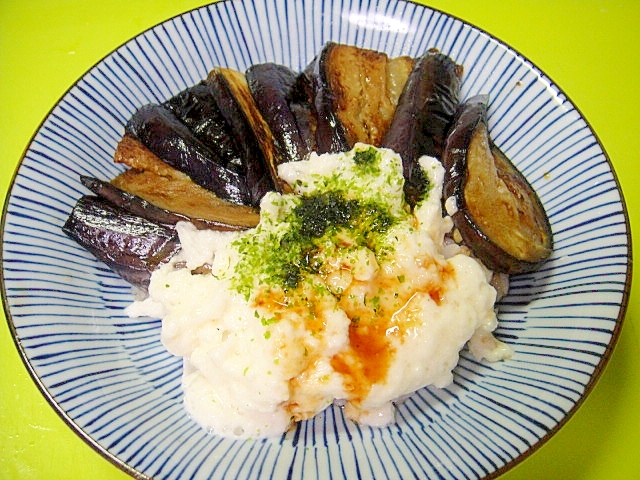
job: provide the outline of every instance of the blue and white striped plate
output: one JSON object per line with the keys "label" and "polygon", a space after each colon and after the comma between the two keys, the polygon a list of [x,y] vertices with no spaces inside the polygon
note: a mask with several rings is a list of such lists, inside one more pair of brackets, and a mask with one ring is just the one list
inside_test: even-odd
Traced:
{"label": "blue and white striped plate", "polygon": [[[597,379],[616,342],[627,302],[630,279],[630,232],[623,199],[609,160],[588,124],[559,88],[527,59],[481,30],[442,13],[406,1],[331,0],[229,0],[182,14],[143,33],[108,55],[73,85],[44,121],[21,161],[4,211],[2,263],[3,300],[16,343],[37,384],[56,410],[83,439],[134,477],[161,479],[210,478],[421,478],[463,479],[493,478],[508,469],[550,437],[578,407]],[[328,39],[384,51],[392,55],[417,55],[434,46],[464,65],[463,97],[486,92],[491,97],[490,124],[494,141],[512,158],[537,190],[552,221],[556,250],[551,260],[538,272],[513,278],[511,291],[501,304],[498,335],[512,346],[516,355],[509,361],[493,364],[477,363],[464,351],[452,387],[441,390],[427,388],[416,393],[397,409],[398,425],[381,429],[362,428],[346,423],[340,409],[331,409],[280,438],[260,441],[232,441],[208,435],[186,416],[181,404],[181,361],[166,353],[159,340],[160,322],[155,319],[128,319],[122,309],[133,300],[129,286],[62,233],[61,227],[77,199],[86,192],[78,181],[81,173],[108,180],[120,172],[111,159],[127,118],[142,104],[161,101],[204,78],[212,67],[220,65],[243,70],[254,63],[272,61],[302,70]]]}

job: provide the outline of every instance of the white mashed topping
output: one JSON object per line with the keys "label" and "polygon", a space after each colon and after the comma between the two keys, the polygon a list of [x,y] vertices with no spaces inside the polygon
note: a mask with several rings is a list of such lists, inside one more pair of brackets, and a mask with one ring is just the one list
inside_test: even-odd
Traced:
{"label": "white mashed topping", "polygon": [[[162,342],[171,353],[184,359],[183,387],[186,410],[198,423],[215,434],[236,438],[256,438],[283,434],[293,422],[310,418],[338,400],[349,418],[362,424],[382,426],[393,422],[394,401],[430,384],[440,388],[451,384],[461,349],[468,345],[474,357],[493,361],[509,357],[511,350],[491,335],[497,324],[494,306],[497,291],[489,284],[491,273],[456,244],[444,240],[453,225],[450,216],[443,216],[441,204],[443,169],[438,160],[425,156],[419,161],[431,183],[428,196],[411,213],[404,200],[401,159],[394,152],[358,144],[351,153],[314,155],[308,160],[279,166],[279,175],[294,188],[296,195],[269,194],[262,200],[260,226],[243,233],[199,231],[190,223],[177,224],[183,250],[152,275],[148,299],[132,303],[128,310],[130,316],[148,315],[162,317]],[[327,212],[336,205],[353,213],[348,219],[334,218]]]}

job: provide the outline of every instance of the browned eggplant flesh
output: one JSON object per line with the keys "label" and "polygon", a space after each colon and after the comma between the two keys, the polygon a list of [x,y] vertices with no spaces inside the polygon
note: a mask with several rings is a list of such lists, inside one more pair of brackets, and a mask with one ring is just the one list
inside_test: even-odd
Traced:
{"label": "browned eggplant flesh", "polygon": [[379,146],[386,131],[394,115],[399,96],[414,65],[414,59],[405,56],[391,59],[384,53],[330,42],[323,49],[316,61],[321,88],[328,90],[324,94],[324,101],[328,101],[328,109],[334,111],[345,132],[349,148],[358,142]]}
{"label": "browned eggplant flesh", "polygon": [[489,269],[509,274],[515,274],[535,270],[550,256],[553,246],[552,232],[549,220],[537,194],[530,184],[509,159],[491,140],[487,123],[488,96],[478,95],[467,100],[459,109],[447,141],[442,161],[446,170],[445,177],[444,196],[456,198],[457,211],[453,216],[454,223],[464,242]]}
{"label": "browned eggplant flesh", "polygon": [[314,150],[319,153],[347,151],[358,141],[379,147],[395,113],[397,103],[408,77],[414,66],[415,59],[405,56],[390,58],[386,53],[332,42],[328,42],[312,62],[308,65],[303,74],[309,86],[311,111],[314,121]]}
{"label": "browned eggplant flesh", "polygon": [[[247,226],[237,223],[242,218],[240,213],[232,217],[233,223],[222,221],[223,216],[220,212],[214,219],[191,217],[178,212],[165,209],[153,204],[139,196],[121,189],[110,182],[87,176],[81,176],[81,182],[90,190],[115,206],[123,209],[132,214],[162,225],[174,226],[181,221],[190,222],[199,229],[211,229],[223,231],[245,230]],[[251,219],[246,222],[250,227],[257,224],[255,217],[259,216],[253,212]],[[227,206],[237,212],[241,208],[234,205]]]}
{"label": "browned eggplant flesh", "polygon": [[210,191],[193,182],[189,176],[165,163],[137,140],[125,134],[118,145],[114,155],[114,162],[131,167],[110,181],[115,187],[142,198],[157,207],[183,215],[192,219],[200,219],[204,222],[212,223],[226,230],[232,230],[253,227],[258,223],[259,215],[255,208],[231,203],[220,198]]}

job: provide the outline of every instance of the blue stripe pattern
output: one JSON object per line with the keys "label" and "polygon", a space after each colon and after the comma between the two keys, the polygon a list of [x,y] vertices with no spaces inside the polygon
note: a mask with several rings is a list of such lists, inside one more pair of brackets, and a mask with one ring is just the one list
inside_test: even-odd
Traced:
{"label": "blue stripe pattern", "polygon": [[[563,93],[535,65],[488,34],[444,13],[400,0],[268,0],[240,1],[228,0],[185,13],[147,31],[118,48],[83,76],[52,110],[32,140],[17,172],[3,218],[2,276],[5,307],[20,350],[45,396],[83,438],[124,470],[139,478],[170,479],[231,478],[479,479],[496,477],[553,434],[580,404],[598,376],[617,339],[628,296],[630,277],[630,232],[622,198],[612,167],[592,130]],[[337,406],[299,425],[278,439],[237,442],[204,433],[183,411],[180,387],[181,361],[169,355],[160,343],[160,322],[156,319],[128,319],[122,311],[133,299],[131,288],[60,231],[76,200],[85,192],[77,177],[81,174],[109,179],[122,170],[110,159],[129,116],[144,103],[161,101],[204,78],[215,65],[243,70],[255,63],[273,61],[301,71],[329,40],[387,52],[391,56],[420,54],[435,46],[464,66],[463,97],[485,92],[491,96],[490,129],[495,142],[512,158],[537,190],[550,216],[557,246],[552,259],[537,272],[512,278],[510,294],[501,302],[498,336],[511,345],[516,355],[509,361],[492,364],[476,361],[464,350],[452,385],[444,389],[425,388],[397,405],[397,424],[383,429],[362,428],[347,421]]]}

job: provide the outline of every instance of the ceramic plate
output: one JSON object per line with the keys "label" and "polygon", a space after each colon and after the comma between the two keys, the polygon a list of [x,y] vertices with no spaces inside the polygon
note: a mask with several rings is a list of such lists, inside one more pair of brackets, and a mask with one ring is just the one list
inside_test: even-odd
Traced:
{"label": "ceramic plate", "polygon": [[[2,264],[4,306],[20,353],[42,392],[67,423],[94,448],[135,477],[161,479],[212,478],[411,478],[474,479],[495,477],[517,463],[555,433],[581,403],[599,375],[617,339],[625,309],[630,281],[630,233],[624,203],[611,165],[590,126],[558,87],[526,58],[483,31],[445,14],[405,1],[228,1],[184,13],[141,34],[108,55],[73,85],[46,118],[32,140],[17,171],[4,212]],[[128,117],[142,104],[161,101],[204,78],[214,65],[244,70],[253,63],[272,61],[300,70],[306,66],[328,40],[415,57],[434,46],[464,66],[463,98],[479,93],[490,94],[490,130],[495,141],[537,189],[552,222],[556,248],[552,258],[539,272],[513,277],[509,295],[500,304],[498,336],[514,348],[514,358],[500,363],[478,363],[464,351],[450,388],[420,390],[397,408],[397,424],[380,430],[347,423],[340,409],[334,407],[279,438],[255,441],[233,441],[206,434],[185,413],[181,404],[181,361],[167,353],[159,341],[160,323],[158,319],[128,319],[122,309],[133,300],[130,287],[60,231],[77,198],[86,193],[78,178],[83,174],[109,180],[121,170],[110,160]]]}

